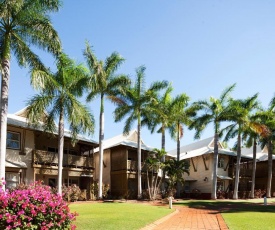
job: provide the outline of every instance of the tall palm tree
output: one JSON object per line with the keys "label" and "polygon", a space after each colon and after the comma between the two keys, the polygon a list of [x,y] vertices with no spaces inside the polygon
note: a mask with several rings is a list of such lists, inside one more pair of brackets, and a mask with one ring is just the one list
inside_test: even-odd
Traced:
{"label": "tall palm tree", "polygon": [[169,107],[171,123],[171,127],[170,125],[169,130],[171,137],[175,139],[177,143],[177,161],[181,160],[180,159],[180,140],[184,135],[184,125],[189,126],[192,122],[191,118],[195,116],[196,114],[196,108],[193,106],[187,108],[188,102],[191,99],[184,93],[182,93],[171,100],[171,103]]}
{"label": "tall palm tree", "polygon": [[[172,138],[176,140],[177,144],[177,160],[179,163],[180,159],[180,141],[182,137],[183,139],[184,133],[184,125],[188,126],[191,125],[192,121],[192,116],[193,118],[196,114],[196,108],[193,106],[187,107],[189,99],[190,98],[184,93],[177,96],[171,100],[171,103],[169,107],[170,113],[171,124],[169,128],[169,131]],[[179,198],[180,194],[180,183],[177,183],[177,195]]]}
{"label": "tall palm tree", "polygon": [[0,2],[0,54],[2,82],[1,83],[1,118],[0,151],[0,178],[5,178],[5,166],[6,144],[8,102],[10,71],[10,63],[11,57],[13,54],[20,67],[28,65],[32,68],[36,67],[43,68],[43,65],[37,55],[30,49],[30,44],[48,51],[51,53],[56,54],[61,50],[61,44],[58,36],[51,23],[49,16],[50,12],[58,11],[60,4],[59,0],[54,1],[42,0],[4,0]]}
{"label": "tall palm tree", "polygon": [[266,197],[271,197],[271,196],[272,173],[273,153],[273,152],[275,136],[275,121],[274,117],[275,113],[274,109],[275,107],[275,98],[274,96],[271,100],[267,109],[262,111],[258,113],[261,121],[264,125],[268,128],[269,134],[261,138],[260,137],[260,142],[262,149],[265,145],[266,146],[268,151],[268,167],[267,184],[267,188]]}
{"label": "tall palm tree", "polygon": [[251,189],[250,196],[253,199],[255,196],[254,191],[255,193],[255,186],[256,166],[256,162],[257,146],[257,142],[259,142],[260,138],[266,138],[270,133],[269,129],[268,128],[265,124],[262,124],[261,118],[261,114],[260,110],[253,114],[248,118],[252,125],[257,123],[257,126],[253,125],[252,127],[248,126],[244,131],[242,137],[243,140],[246,140],[246,147],[252,147],[253,154],[252,171]]}
{"label": "tall palm tree", "polygon": [[105,62],[98,60],[92,50],[88,43],[86,43],[86,48],[84,53],[88,66],[90,70],[90,74],[89,81],[87,85],[90,90],[86,101],[90,101],[98,95],[100,96],[100,112],[99,143],[99,181],[98,198],[101,199],[102,197],[102,190],[103,168],[103,151],[104,129],[104,102],[105,98],[115,100],[117,95],[119,95],[125,86],[126,86],[130,83],[130,79],[124,75],[115,75],[115,72],[118,68],[124,61],[124,59],[118,53],[114,52],[108,57],[106,58]]}
{"label": "tall palm tree", "polygon": [[151,109],[151,115],[147,116],[143,119],[142,124],[144,124],[148,126],[148,127],[151,131],[151,133],[153,133],[159,124],[161,126],[158,130],[157,132],[161,134],[161,150],[162,148],[165,152],[165,132],[167,128],[171,126],[170,110],[171,100],[172,100],[171,93],[173,89],[171,85],[171,83],[164,92],[163,95],[158,95],[157,100],[152,102]]}
{"label": "tall palm tree", "polygon": [[231,98],[230,101],[229,105],[231,112],[231,116],[230,121],[234,122],[233,123],[225,128],[223,131],[228,132],[227,133],[224,140],[227,141],[231,138],[233,138],[237,136],[237,157],[235,177],[233,197],[233,199],[238,199],[238,190],[239,180],[240,168],[241,154],[242,136],[243,132],[244,132],[248,129],[254,129],[256,132],[256,129],[260,128],[260,124],[259,123],[249,119],[251,113],[255,111],[259,107],[259,103],[257,99],[258,95],[258,94],[253,95],[253,96],[243,100],[239,99],[236,100]]}
{"label": "tall palm tree", "polygon": [[[157,95],[157,100],[152,101],[151,106],[150,104],[151,110],[150,115],[144,117],[144,118],[141,122],[143,126],[143,124],[148,126],[149,130],[151,130],[151,133],[155,133],[154,132],[158,125],[162,126],[158,129],[157,133],[161,133],[161,150],[165,152],[165,133],[167,128],[171,126],[172,122],[171,118],[170,117],[170,107],[172,98],[171,95],[173,88],[171,84],[169,84],[169,85],[166,89],[162,95]],[[164,169],[161,169],[162,173],[162,191],[166,190],[165,189],[165,183],[164,185],[165,178],[165,174],[163,170]],[[163,156],[162,162],[165,162],[165,153]]]}
{"label": "tall palm tree", "polygon": [[223,91],[219,98],[215,98],[211,97],[209,101],[204,100],[196,102],[193,105],[197,107],[198,111],[202,111],[203,113],[195,118],[193,123],[190,126],[190,128],[195,128],[196,130],[195,134],[195,138],[199,138],[202,132],[209,124],[213,123],[214,127],[214,147],[213,170],[213,175],[211,195],[211,199],[216,199],[217,183],[217,168],[218,160],[217,162],[218,156],[218,143],[221,129],[220,131],[221,122],[229,120],[231,113],[228,106],[228,102],[230,94],[235,87],[235,83],[227,88]]}
{"label": "tall palm tree", "polygon": [[92,115],[88,110],[77,98],[82,96],[83,88],[83,79],[87,77],[87,70],[82,64],[77,64],[72,60],[68,58],[65,54],[61,54],[58,59],[57,64],[57,72],[53,73],[48,70],[42,70],[36,69],[32,71],[32,83],[33,87],[41,92],[28,101],[28,117],[30,124],[39,124],[40,118],[48,108],[48,114],[44,123],[44,130],[50,132],[55,132],[56,127],[54,121],[58,119],[58,193],[62,195],[62,171],[63,157],[64,135],[64,125],[65,119],[69,123],[73,141],[74,143],[79,132],[85,133],[88,132],[93,133],[94,129],[94,119]]}
{"label": "tall palm tree", "polygon": [[137,152],[138,158],[138,198],[140,199],[142,194],[141,177],[141,119],[150,114],[151,109],[149,105],[151,105],[152,101],[156,100],[158,92],[168,86],[168,81],[156,82],[152,83],[150,87],[148,88],[145,87],[145,68],[146,67],[142,66],[136,69],[136,79],[135,83],[131,86],[125,88],[125,94],[120,96],[116,100],[112,100],[118,105],[114,113],[116,122],[120,121],[128,115],[125,124],[123,131],[124,134],[128,134],[131,129],[132,125],[137,121],[138,140],[138,148]]}

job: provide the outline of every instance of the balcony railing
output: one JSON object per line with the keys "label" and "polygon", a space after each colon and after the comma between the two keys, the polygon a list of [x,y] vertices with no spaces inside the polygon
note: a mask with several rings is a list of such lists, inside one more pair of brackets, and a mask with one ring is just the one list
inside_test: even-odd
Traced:
{"label": "balcony railing", "polygon": [[[94,168],[94,164],[93,159],[92,157],[78,156],[68,154],[64,154],[63,157],[63,167],[76,168],[84,168],[88,169],[90,168]],[[33,162],[34,164],[43,165],[57,166],[58,164],[58,153],[55,153],[46,151],[38,150],[34,150],[33,153]]]}
{"label": "balcony railing", "polygon": [[137,171],[137,161],[129,160],[127,160],[127,170],[130,171]]}
{"label": "balcony railing", "polygon": [[[137,165],[137,161],[129,160],[127,160],[127,170],[130,171],[137,171],[138,169]],[[147,168],[145,164],[144,166],[144,162],[141,163],[142,171],[145,172],[146,172]],[[150,169],[149,171],[151,171]]]}

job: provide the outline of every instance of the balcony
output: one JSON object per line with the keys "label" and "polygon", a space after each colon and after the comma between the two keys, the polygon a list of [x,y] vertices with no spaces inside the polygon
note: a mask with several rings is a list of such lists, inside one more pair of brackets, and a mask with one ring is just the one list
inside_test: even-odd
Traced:
{"label": "balcony", "polygon": [[127,160],[127,170],[130,171],[137,171],[137,161],[129,160]]}
{"label": "balcony", "polygon": [[[138,164],[137,163],[139,162],[131,160],[127,160],[127,171],[136,171],[138,170],[138,166],[137,166]],[[146,172],[147,168],[146,164],[145,166],[143,161],[142,163],[141,161],[141,164],[142,172]],[[148,171],[151,172],[151,170]]]}
{"label": "balcony", "polygon": [[[93,157],[77,156],[68,154],[64,154],[63,157],[63,167],[72,168],[94,169]],[[34,150],[33,153],[33,163],[36,165],[40,165],[57,166],[58,164],[58,154],[56,153],[46,151],[38,150]]]}

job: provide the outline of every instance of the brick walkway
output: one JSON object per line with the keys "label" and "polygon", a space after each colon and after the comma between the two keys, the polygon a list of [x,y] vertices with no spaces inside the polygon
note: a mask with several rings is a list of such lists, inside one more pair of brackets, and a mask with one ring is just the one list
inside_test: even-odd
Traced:
{"label": "brick walkway", "polygon": [[219,212],[211,210],[199,209],[190,208],[186,207],[176,207],[176,211],[165,217],[141,229],[144,230],[228,230],[228,228]]}

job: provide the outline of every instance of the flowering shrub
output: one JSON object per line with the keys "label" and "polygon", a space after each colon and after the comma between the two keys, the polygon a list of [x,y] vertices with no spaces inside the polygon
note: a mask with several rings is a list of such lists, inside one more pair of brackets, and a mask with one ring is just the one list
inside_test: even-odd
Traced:
{"label": "flowering shrub", "polygon": [[53,192],[50,187],[42,184],[42,182],[36,182],[28,186],[22,186],[18,189],[14,189],[4,192],[0,185],[0,229],[19,229],[17,230],[26,229],[39,229],[43,230],[60,229],[75,229],[75,226],[71,224],[77,214],[71,213],[67,204],[62,198],[61,196]]}
{"label": "flowering shrub", "polygon": [[81,193],[81,191],[79,187],[77,185],[73,184],[73,185],[67,187],[64,185],[63,184],[62,189],[63,199],[66,201],[76,201],[78,200]]}
{"label": "flowering shrub", "polygon": [[[92,199],[98,199],[98,189],[99,183],[96,181],[94,181],[91,185],[90,189],[91,191],[91,195],[93,196],[90,196],[94,198]],[[110,188],[109,184],[102,184],[102,196],[103,198],[107,198],[108,196],[108,195]]]}

